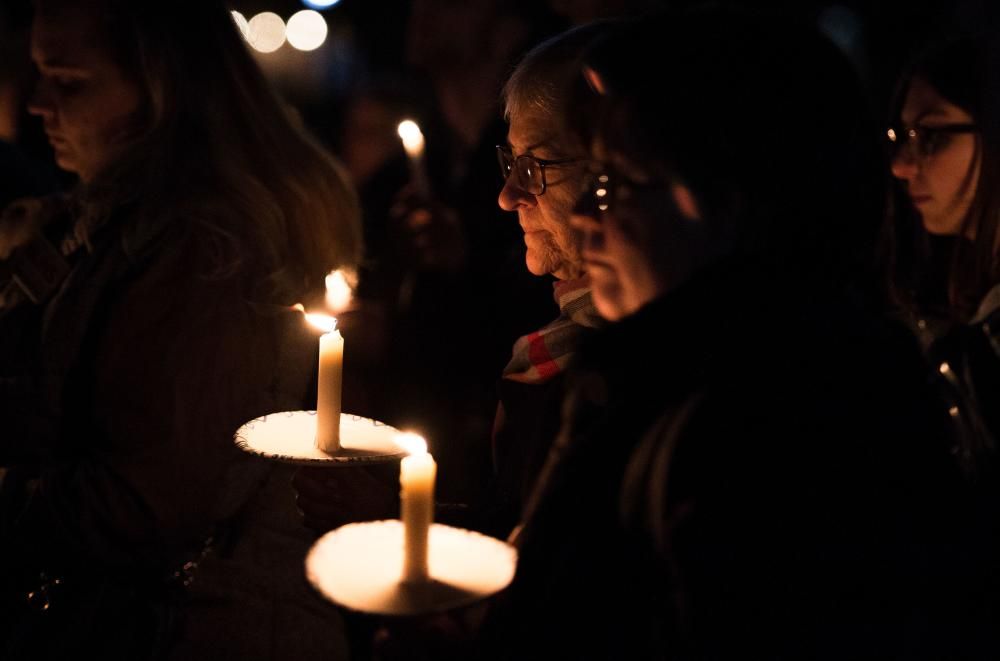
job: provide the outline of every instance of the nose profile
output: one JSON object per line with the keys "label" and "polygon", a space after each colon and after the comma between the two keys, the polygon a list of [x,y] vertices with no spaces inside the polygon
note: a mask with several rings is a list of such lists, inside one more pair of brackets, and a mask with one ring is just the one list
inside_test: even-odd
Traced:
{"label": "nose profile", "polygon": [[534,207],[537,203],[536,196],[529,193],[517,185],[516,178],[513,174],[505,180],[498,198],[498,203],[501,208],[506,211],[515,211]]}
{"label": "nose profile", "polygon": [[902,180],[909,181],[913,179],[919,172],[919,161],[914,155],[912,150],[908,148],[902,148],[892,158],[890,169],[894,177]]}
{"label": "nose profile", "polygon": [[39,81],[35,86],[26,104],[27,110],[30,114],[44,118],[49,118],[53,116],[54,110],[52,103],[50,102],[46,88],[43,82]]}

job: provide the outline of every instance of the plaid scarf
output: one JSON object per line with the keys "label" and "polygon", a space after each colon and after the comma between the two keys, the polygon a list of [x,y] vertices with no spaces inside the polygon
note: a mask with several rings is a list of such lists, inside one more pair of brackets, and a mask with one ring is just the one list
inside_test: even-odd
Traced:
{"label": "plaid scarf", "polygon": [[604,322],[597,313],[592,300],[589,279],[585,275],[582,279],[554,282],[554,297],[561,313],[557,319],[537,331],[521,337],[514,343],[512,358],[503,371],[503,378],[524,383],[542,383],[562,372],[570,361],[573,353],[578,347],[585,330],[599,327]]}

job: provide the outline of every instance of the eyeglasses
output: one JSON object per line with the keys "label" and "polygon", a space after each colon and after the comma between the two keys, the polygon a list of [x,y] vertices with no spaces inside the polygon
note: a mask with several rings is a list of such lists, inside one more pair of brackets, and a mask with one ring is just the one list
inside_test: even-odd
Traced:
{"label": "eyeglasses", "polygon": [[551,160],[539,159],[527,154],[514,157],[510,148],[498,145],[496,149],[501,175],[505,181],[514,173],[517,185],[531,195],[543,195],[547,187],[545,171],[549,167],[558,167],[581,162],[582,159],[567,159]]}
{"label": "eyeglasses", "polygon": [[649,200],[642,202],[635,198],[644,193],[662,192],[669,189],[668,185],[660,180],[654,180],[647,183],[636,181],[620,173],[608,164],[595,163],[589,175],[586,188],[574,208],[574,213],[598,219],[616,207],[624,206],[631,203],[649,204]]}
{"label": "eyeglasses", "polygon": [[944,149],[950,144],[954,135],[974,133],[979,131],[976,124],[949,124],[937,126],[919,126],[904,128],[888,128],[887,133],[890,150],[893,157],[897,156],[908,144],[911,148],[913,157],[922,159],[930,157]]}

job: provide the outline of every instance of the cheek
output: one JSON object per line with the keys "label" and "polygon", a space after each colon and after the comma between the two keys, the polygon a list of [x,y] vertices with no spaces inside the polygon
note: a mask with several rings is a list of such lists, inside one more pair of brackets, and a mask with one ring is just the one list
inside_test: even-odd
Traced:
{"label": "cheek", "polygon": [[627,314],[626,296],[620,282],[613,272],[605,269],[601,269],[590,272],[593,301],[599,315],[608,321],[617,321]]}
{"label": "cheek", "polygon": [[974,147],[969,146],[959,149],[950,150],[939,159],[934,162],[933,167],[928,173],[928,177],[938,188],[937,193],[948,200],[959,200],[964,197],[970,197],[974,193],[978,170],[978,165],[974,164],[975,156]]}
{"label": "cheek", "polygon": [[545,220],[546,230],[553,235],[561,246],[571,246],[574,242],[572,238],[574,235],[570,223],[572,210],[576,201],[576,196],[572,194],[567,194],[561,186],[560,189],[547,192],[540,200],[549,197],[550,192],[558,192],[558,195],[552,195],[550,199],[544,201],[544,206],[542,210]]}
{"label": "cheek", "polygon": [[106,118],[102,125],[102,130],[106,137],[112,137],[128,131],[134,121],[139,105],[138,95],[130,88],[118,92],[108,99]]}
{"label": "cheek", "polygon": [[102,144],[112,141],[127,129],[138,103],[131,97],[96,95],[83,95],[62,101],[59,108],[59,120],[65,130],[74,134],[81,140],[88,142],[98,142]]}
{"label": "cheek", "polygon": [[612,218],[607,219],[603,230],[605,250],[609,258],[619,265],[620,270],[630,273],[636,270],[640,263],[644,263],[646,258],[634,238],[624,231],[616,219]]}
{"label": "cheek", "polygon": [[616,268],[626,306],[633,310],[658,295],[658,278],[650,255],[637,241],[613,222],[608,224],[605,234],[606,251]]}
{"label": "cheek", "polygon": [[[551,260],[561,262],[571,262],[575,264],[580,262],[578,242],[575,234],[570,225],[570,216],[571,204],[552,203],[556,200],[548,200],[540,209],[541,226],[544,231],[542,235],[546,251]],[[549,195],[546,193],[540,200]]]}

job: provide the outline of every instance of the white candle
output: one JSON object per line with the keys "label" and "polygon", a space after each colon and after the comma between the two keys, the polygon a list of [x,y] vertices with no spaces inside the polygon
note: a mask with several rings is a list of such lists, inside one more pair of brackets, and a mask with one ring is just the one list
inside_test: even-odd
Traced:
{"label": "white candle", "polygon": [[[302,304],[295,304],[295,308],[304,313],[307,321],[323,332],[320,338],[318,373],[316,431],[315,446],[330,455],[340,452],[340,423],[342,407],[342,386],[344,341],[337,327],[337,318],[322,314],[306,313]],[[325,277],[327,307],[338,313],[346,309],[351,302],[352,288],[344,271],[335,270]]]}
{"label": "white candle", "polygon": [[396,441],[411,453],[402,459],[400,470],[401,500],[401,517],[404,529],[404,555],[402,573],[402,580],[408,583],[423,582],[429,579],[428,550],[428,538],[434,510],[434,489],[436,474],[436,464],[426,449],[426,442],[415,434],[401,434]]}
{"label": "white candle", "polygon": [[312,325],[325,331],[320,337],[319,365],[317,397],[317,428],[315,441],[316,447],[330,454],[336,454],[340,449],[340,428],[344,340],[336,326],[336,319],[327,315],[307,313],[306,318]]}
{"label": "white candle", "polygon": [[340,428],[342,389],[343,355],[344,341],[338,329],[334,328],[331,332],[325,333],[320,337],[320,346],[317,403],[317,429],[316,446],[329,454],[336,454],[340,449]]}
{"label": "white candle", "polygon": [[404,148],[409,158],[412,181],[417,193],[425,199],[430,197],[430,184],[423,160],[424,144],[424,137],[419,127],[413,120],[405,119],[398,125],[397,132],[403,143]]}

